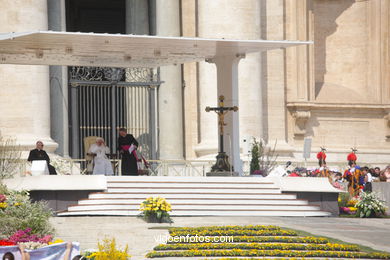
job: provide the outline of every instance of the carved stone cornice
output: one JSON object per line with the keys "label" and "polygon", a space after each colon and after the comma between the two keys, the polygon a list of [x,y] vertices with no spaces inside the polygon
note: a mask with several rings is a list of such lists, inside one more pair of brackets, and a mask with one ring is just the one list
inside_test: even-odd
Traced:
{"label": "carved stone cornice", "polygon": [[309,111],[300,111],[298,110],[291,113],[295,121],[294,128],[294,135],[296,138],[303,137],[305,136],[306,132],[306,124],[309,119],[311,116],[311,112]]}

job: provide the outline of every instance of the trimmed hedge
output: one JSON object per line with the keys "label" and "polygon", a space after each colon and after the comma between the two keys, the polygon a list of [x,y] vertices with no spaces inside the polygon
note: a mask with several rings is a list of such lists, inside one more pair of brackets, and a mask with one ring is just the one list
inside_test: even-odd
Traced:
{"label": "trimmed hedge", "polygon": [[162,257],[197,257],[202,256],[207,257],[230,256],[244,256],[285,257],[325,257],[348,258],[356,258],[379,259],[390,259],[390,254],[384,253],[371,253],[359,252],[337,251],[303,251],[281,250],[258,250],[254,249],[250,250],[236,249],[230,250],[194,250],[172,251],[153,251],[145,255],[149,258]]}
{"label": "trimmed hedge", "polygon": [[[234,242],[246,242],[251,243],[256,242],[261,243],[272,242],[293,243],[304,243],[325,244],[330,242],[327,238],[317,237],[307,237],[285,236],[234,236]],[[183,241],[179,242],[182,244],[187,243],[197,243],[196,241],[192,242],[189,240],[185,240],[187,241]],[[176,242],[168,240],[167,243],[170,244],[176,244]],[[212,242],[216,240],[210,239],[212,244],[213,243],[220,243],[218,242]]]}
{"label": "trimmed hedge", "polygon": [[334,244],[330,243],[326,244],[304,244],[282,243],[270,243],[266,244],[252,243],[239,244],[229,243],[201,243],[191,244],[185,243],[183,244],[161,244],[155,247],[154,250],[190,250],[229,249],[245,249],[268,250],[272,250],[276,249],[283,250],[314,250],[337,251],[353,251],[357,252],[361,249],[357,245]]}
{"label": "trimmed hedge", "polygon": [[180,236],[188,236],[186,235],[193,236],[297,236],[297,233],[295,231],[287,230],[244,230],[240,229],[236,230],[209,230],[205,229],[205,230],[194,231],[190,233],[191,232],[185,231],[170,231],[170,235],[179,237]]}

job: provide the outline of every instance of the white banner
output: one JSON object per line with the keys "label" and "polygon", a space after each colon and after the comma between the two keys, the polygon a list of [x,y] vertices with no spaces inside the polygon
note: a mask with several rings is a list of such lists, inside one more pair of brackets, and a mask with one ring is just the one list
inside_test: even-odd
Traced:
{"label": "white banner", "polygon": [[[38,249],[32,250],[26,250],[30,256],[30,260],[70,260],[74,257],[80,254],[79,243],[77,242],[72,242],[72,248],[70,254],[70,259],[64,259],[66,251],[66,243],[60,243],[47,246]],[[0,248],[0,259],[3,259],[3,256],[7,253],[11,253],[14,257],[15,260],[21,260],[22,258],[20,251],[18,246],[5,246]]]}

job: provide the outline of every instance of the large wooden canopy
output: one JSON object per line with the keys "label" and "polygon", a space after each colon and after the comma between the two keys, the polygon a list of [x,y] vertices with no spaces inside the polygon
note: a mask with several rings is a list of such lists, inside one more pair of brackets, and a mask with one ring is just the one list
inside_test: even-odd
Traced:
{"label": "large wooden canopy", "polygon": [[168,37],[110,34],[84,33],[44,31],[0,34],[0,63],[5,64],[88,66],[121,67],[154,67],[200,61],[221,56],[241,55],[304,44],[308,44],[312,42],[290,41],[245,40],[209,39],[200,38]]}

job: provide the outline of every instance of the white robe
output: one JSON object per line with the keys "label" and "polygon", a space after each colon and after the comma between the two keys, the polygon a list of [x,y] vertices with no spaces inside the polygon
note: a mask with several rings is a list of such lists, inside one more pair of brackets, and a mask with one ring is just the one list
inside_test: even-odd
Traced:
{"label": "white robe", "polygon": [[111,152],[108,147],[104,145],[99,146],[96,144],[92,144],[89,149],[89,153],[93,153],[97,155],[94,158],[94,163],[93,174],[96,175],[113,175],[113,169],[111,163],[108,159],[106,155],[106,154]]}

